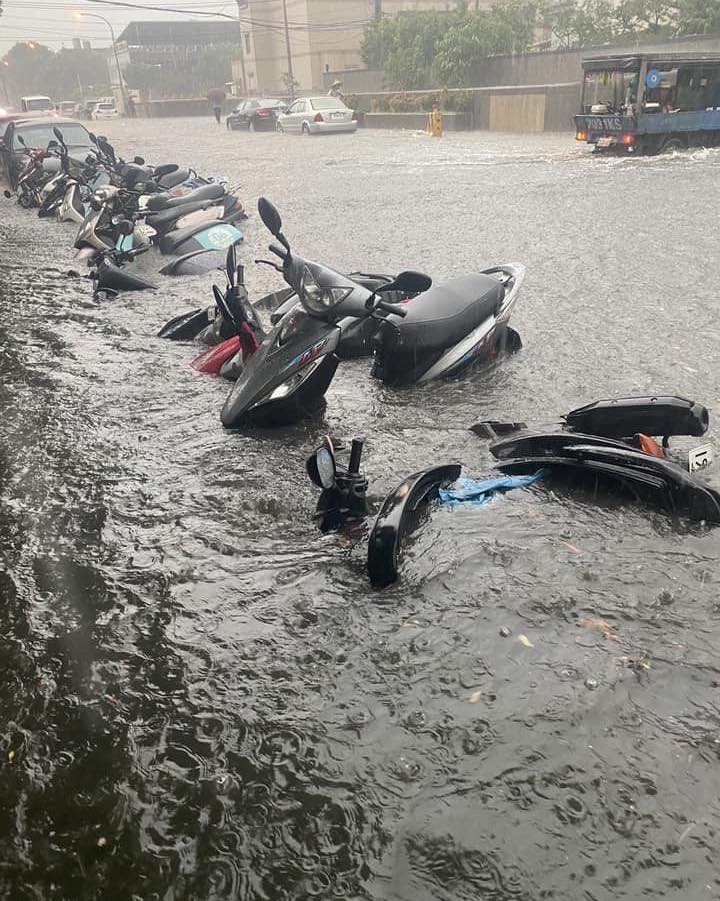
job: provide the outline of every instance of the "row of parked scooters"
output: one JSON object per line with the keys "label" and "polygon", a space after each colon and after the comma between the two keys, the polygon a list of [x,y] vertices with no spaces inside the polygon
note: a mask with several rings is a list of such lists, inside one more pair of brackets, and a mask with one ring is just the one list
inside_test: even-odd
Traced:
{"label": "row of parked scooters", "polygon": [[154,290],[155,285],[128,269],[127,264],[153,248],[173,259],[159,271],[165,275],[190,275],[215,269],[223,259],[219,252],[244,238],[236,223],[247,217],[234,189],[219,179],[199,176],[194,170],[171,164],[150,167],[140,156],[128,162],[119,157],[106,137],[90,134],[95,149],[82,160],[74,159],[58,126],[53,129],[55,137],[45,148],[24,147],[25,163],[17,182],[16,193],[18,203],[25,208],[37,208],[39,216],[79,225],[74,243],[78,259],[88,265],[97,292],[112,296],[127,290]]}
{"label": "row of parked scooters", "polygon": [[[221,411],[222,424],[230,428],[277,427],[317,415],[337,369],[345,360],[368,356],[373,377],[396,389],[456,375],[521,348],[520,336],[508,325],[526,273],[522,264],[504,264],[435,284],[429,276],[412,270],[396,274],[344,273],[298,255],[285,235],[279,210],[262,197],[257,212],[274,239],[269,249],[274,258],[255,262],[273,267],[284,278],[285,288],[254,301],[249,298],[238,250],[243,238],[235,224],[246,215],[239,200],[225,184],[174,165],[150,167],[138,156],[130,164],[119,158],[106,138],[93,137],[96,151],[80,164],[72,160],[58,128],[55,142],[42,150],[27,149],[28,164],[16,191],[23,207],[37,206],[40,214],[80,224],[74,247],[90,265],[97,295],[115,297],[123,290],[151,290],[154,286],[128,269],[132,259],[154,247],[175,259],[161,270],[164,274],[187,274],[217,268],[221,252],[224,286],[213,285],[213,302],[180,314],[161,328],[159,337],[204,345],[192,365],[201,372],[222,376],[234,382]],[[531,429],[524,423],[492,421],[472,426],[498,460],[495,478],[465,483],[460,491],[447,488],[460,477],[460,466],[453,462],[413,474],[383,501],[368,530],[368,572],[374,585],[384,586],[397,578],[402,541],[432,504],[444,496],[452,502],[484,502],[494,495],[549,479],[602,481],[636,498],[651,498],[690,518],[720,524],[720,494],[689,473],[709,466],[713,448],[706,444],[689,451],[683,464],[667,454],[670,436],[704,436],[709,416],[704,406],[678,397],[634,397],[594,403],[573,411],[551,426]],[[360,469],[363,440],[353,440],[345,463],[341,445],[328,437],[306,462],[309,478],[322,490],[316,512],[322,530],[344,528],[346,523],[371,516],[366,480]]]}

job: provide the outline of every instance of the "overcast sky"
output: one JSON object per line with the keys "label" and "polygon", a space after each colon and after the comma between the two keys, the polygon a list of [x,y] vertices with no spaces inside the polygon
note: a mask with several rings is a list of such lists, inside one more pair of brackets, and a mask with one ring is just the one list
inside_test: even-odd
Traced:
{"label": "overcast sky", "polygon": [[[36,41],[57,49],[64,44],[70,47],[73,37],[90,40],[94,46],[106,46],[110,44],[109,30],[103,22],[90,18],[86,19],[78,18],[78,12],[95,12],[110,20],[118,35],[128,22],[135,20],[185,19],[195,18],[186,13],[168,13],[139,9],[135,11],[129,8],[115,7],[86,0],[3,0],[3,13],[0,19],[0,56],[7,52],[14,43],[22,41]],[[237,13],[237,5],[233,0],[149,0],[127,0],[128,4],[146,3],[155,6],[212,12]]]}

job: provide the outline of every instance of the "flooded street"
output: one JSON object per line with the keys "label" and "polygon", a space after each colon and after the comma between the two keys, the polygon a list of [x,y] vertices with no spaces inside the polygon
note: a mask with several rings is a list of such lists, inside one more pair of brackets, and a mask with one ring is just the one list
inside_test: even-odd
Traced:
{"label": "flooded street", "polygon": [[73,228],[44,221],[3,199],[0,220],[0,547],[0,898],[16,901],[184,901],[334,899],[341,901],[599,901],[720,898],[717,834],[720,827],[720,532],[680,523],[649,507],[591,500],[545,487],[511,494],[484,508],[439,509],[408,546],[400,583],[378,594],[366,585],[364,545],[321,536],[311,518],[318,497],[304,474],[304,458],[325,433],[367,436],[364,468],[376,500],[416,470],[441,462],[462,462],[468,474],[489,473],[488,445],[466,429],[479,419],[549,420],[592,399],[632,394],[681,394],[709,406],[710,440],[720,454],[720,373],[716,212],[720,199],[720,151],[633,160],[594,159],[568,135],[453,134],[438,142],[410,133],[365,131],[319,139],[229,132],[209,119],[103,122],[120,155],[186,164],[237,183],[249,213],[242,252],[251,298],[282,286],[280,275],[254,264],[270,240],[255,211],[261,193],[279,206],[288,238],[301,253],[345,271],[427,270],[436,280],[503,262],[522,261],[529,271],[513,322],[525,349],[499,365],[456,381],[397,391],[371,379],[368,359],[342,365],[330,389],[324,420],[272,433],[231,433],[221,428],[218,414],[230,386],[189,367],[197,347],[160,341],[156,331],[171,315],[212,302],[210,279],[162,281],[161,292],[96,302],[88,282],[71,278]]}

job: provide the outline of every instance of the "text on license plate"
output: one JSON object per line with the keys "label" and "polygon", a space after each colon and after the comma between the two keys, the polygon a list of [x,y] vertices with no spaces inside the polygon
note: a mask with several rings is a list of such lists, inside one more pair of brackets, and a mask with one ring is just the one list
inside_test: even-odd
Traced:
{"label": "text on license plate", "polygon": [[688,468],[690,472],[693,472],[704,469],[711,465],[713,458],[713,447],[709,444],[705,444],[692,449],[689,453],[688,458]]}

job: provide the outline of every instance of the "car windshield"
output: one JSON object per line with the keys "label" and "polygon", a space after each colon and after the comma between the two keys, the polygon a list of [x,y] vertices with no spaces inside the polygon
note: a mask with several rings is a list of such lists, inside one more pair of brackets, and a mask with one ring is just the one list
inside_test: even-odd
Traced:
{"label": "car windshield", "polygon": [[[32,148],[45,148],[51,140],[57,140],[53,132],[53,122],[43,125],[34,125],[30,127],[20,127],[16,129],[14,143],[15,149],[20,149],[22,145],[16,140],[18,134],[22,135],[25,145]],[[59,126],[66,144],[73,147],[93,147],[86,129],[78,123],[67,123]]]}
{"label": "car windshield", "polygon": [[259,106],[265,108],[272,108],[280,106],[280,101],[275,99],[264,99],[259,101]]}
{"label": "car windshield", "polygon": [[49,98],[45,97],[28,98],[25,103],[27,110],[34,111],[44,111],[53,109],[53,103]]}
{"label": "car windshield", "polygon": [[314,110],[329,110],[333,109],[346,108],[344,104],[340,99],[331,97],[325,98],[317,98],[310,101],[311,105]]}

